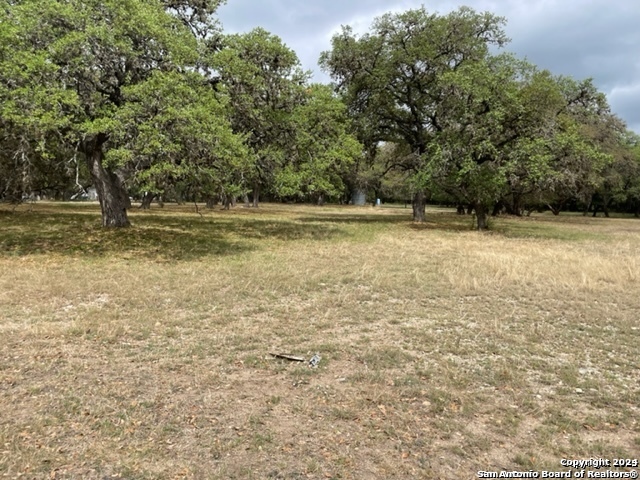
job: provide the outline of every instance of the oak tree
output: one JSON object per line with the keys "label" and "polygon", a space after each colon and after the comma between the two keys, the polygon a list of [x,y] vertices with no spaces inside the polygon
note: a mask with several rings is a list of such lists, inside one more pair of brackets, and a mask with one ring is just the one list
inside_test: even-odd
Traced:
{"label": "oak tree", "polygon": [[416,174],[413,178],[414,196],[414,221],[424,221],[426,185],[421,182],[420,172],[429,161],[427,153],[435,135],[443,129],[438,111],[445,97],[440,81],[443,75],[484,59],[492,46],[502,46],[508,41],[503,30],[504,19],[489,13],[479,13],[467,7],[463,7],[446,15],[430,14],[424,8],[383,15],[375,20],[369,33],[357,36],[348,25],[332,38],[332,50],[322,53],[320,64],[331,75],[337,90],[344,98],[360,132],[360,140],[365,144],[385,141],[406,143],[415,154],[405,166],[406,170]]}
{"label": "oak tree", "polygon": [[107,155],[112,150],[123,146],[117,144],[115,133],[122,129],[119,112],[127,105],[127,89],[144,84],[157,72],[183,73],[198,70],[205,47],[199,43],[211,40],[215,25],[208,19],[220,1],[175,0],[156,1],[78,0],[28,0],[17,2],[3,0],[0,5],[0,13],[3,33],[0,37],[0,117],[9,130],[27,132],[31,142],[41,143],[43,152],[55,150],[54,143],[79,152],[84,158],[100,200],[103,227],[121,227],[130,224],[126,212],[130,200],[125,186],[127,166],[107,161]]}

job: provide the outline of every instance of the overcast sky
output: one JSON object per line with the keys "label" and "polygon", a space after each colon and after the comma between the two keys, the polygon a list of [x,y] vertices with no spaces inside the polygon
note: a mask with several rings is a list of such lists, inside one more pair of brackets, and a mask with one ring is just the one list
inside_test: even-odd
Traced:
{"label": "overcast sky", "polygon": [[389,11],[400,11],[424,5],[429,12],[444,14],[465,4],[479,11],[489,11],[507,18],[506,32],[512,40],[506,49],[556,74],[570,75],[577,79],[592,77],[600,90],[607,94],[613,111],[626,121],[631,129],[640,133],[640,0],[467,0],[460,3],[448,0],[228,0],[227,4],[219,9],[219,16],[227,33],[245,32],[259,26],[281,37],[288,46],[296,51],[305,69],[312,70],[316,81],[329,82],[328,77],[321,72],[317,62],[320,52],[330,48],[330,38],[343,25],[349,24],[359,33],[367,31],[373,18]]}

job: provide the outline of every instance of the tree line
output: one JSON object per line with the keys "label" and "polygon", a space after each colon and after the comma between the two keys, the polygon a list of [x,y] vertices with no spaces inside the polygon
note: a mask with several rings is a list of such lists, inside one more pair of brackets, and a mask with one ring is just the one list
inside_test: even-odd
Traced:
{"label": "tree line", "polygon": [[105,227],[129,226],[130,194],[141,198],[144,207],[155,197],[221,203],[227,208],[239,197],[257,207],[261,197],[307,201],[346,200],[354,191],[396,200],[412,199],[414,221],[424,221],[427,201],[450,203],[476,212],[477,228],[487,228],[487,215],[503,211],[518,215],[537,208],[549,208],[556,214],[567,207],[605,211],[615,208],[640,214],[640,139],[616,117],[592,81],[557,76],[501,50],[507,43],[503,18],[464,7],[445,15],[431,14],[423,8],[377,17],[368,33],[358,36],[347,26],[332,38],[331,50],[321,54],[320,65],[332,78],[332,85],[313,83],[294,52],[278,37],[260,28],[244,34],[225,34],[214,15],[222,0],[0,0],[0,200],[19,201],[31,192],[61,193],[96,187]]}

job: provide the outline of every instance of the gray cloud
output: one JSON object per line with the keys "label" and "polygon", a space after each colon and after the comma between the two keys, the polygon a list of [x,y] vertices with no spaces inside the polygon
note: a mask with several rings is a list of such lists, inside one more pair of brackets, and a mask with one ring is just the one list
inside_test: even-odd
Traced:
{"label": "gray cloud", "polygon": [[[568,75],[580,79],[592,77],[600,89],[607,94],[612,108],[635,132],[640,132],[640,17],[640,4],[635,0],[621,0],[614,2],[607,0],[465,0],[467,5],[479,11],[487,10],[505,17],[507,21],[506,32],[512,40],[507,49],[556,74]],[[367,31],[373,18],[387,11],[399,11],[419,7],[423,2],[412,0],[318,0],[309,3],[297,0],[228,0],[228,4],[219,9],[220,17],[227,32],[244,32],[260,26],[281,37],[289,47],[296,51],[305,69],[313,70],[316,81],[328,81],[317,65],[320,52],[330,48],[330,37],[344,24],[352,25],[357,32]],[[458,8],[458,4],[448,0],[434,0],[425,5],[429,11],[445,13]]]}

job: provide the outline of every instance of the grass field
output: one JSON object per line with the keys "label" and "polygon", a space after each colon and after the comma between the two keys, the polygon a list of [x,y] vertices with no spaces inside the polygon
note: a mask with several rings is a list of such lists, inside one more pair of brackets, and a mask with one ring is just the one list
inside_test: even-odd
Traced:
{"label": "grass field", "polygon": [[[38,203],[0,211],[0,477],[42,479],[472,479],[478,470],[562,470],[560,459],[640,457],[640,221],[572,216],[493,219],[490,233],[471,232],[471,218],[429,208],[427,225],[412,225],[408,208],[264,206],[259,209],[196,212],[188,206],[130,212],[134,228],[116,231],[100,229],[98,205]],[[316,352],[323,357],[317,369],[271,357],[269,353],[290,353],[308,358]]]}

